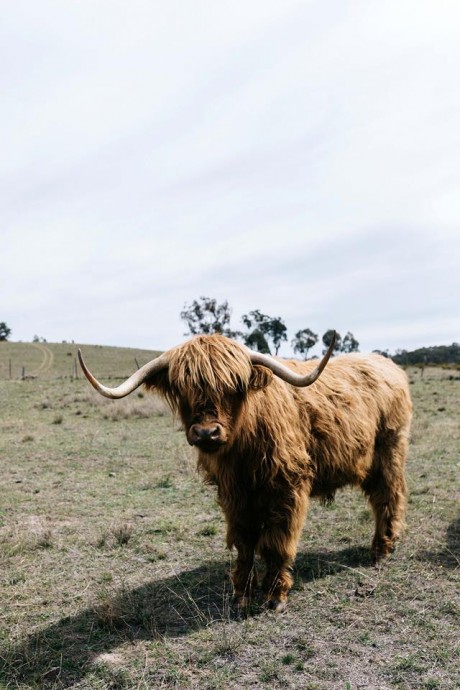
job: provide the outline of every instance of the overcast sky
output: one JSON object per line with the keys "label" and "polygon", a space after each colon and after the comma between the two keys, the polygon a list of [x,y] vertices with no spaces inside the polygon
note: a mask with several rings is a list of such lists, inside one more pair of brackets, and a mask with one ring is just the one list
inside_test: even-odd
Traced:
{"label": "overcast sky", "polygon": [[460,340],[460,6],[458,0],[406,1],[188,0],[80,0],[76,2],[13,0],[0,8],[0,188],[0,319],[13,328],[12,340],[46,339],[164,349],[184,339],[185,326],[178,316],[184,304],[202,295],[230,301],[234,328],[241,328],[240,315],[254,309],[285,319],[291,340],[296,330],[308,327],[320,334],[329,328],[353,332],[363,351],[445,344]]}

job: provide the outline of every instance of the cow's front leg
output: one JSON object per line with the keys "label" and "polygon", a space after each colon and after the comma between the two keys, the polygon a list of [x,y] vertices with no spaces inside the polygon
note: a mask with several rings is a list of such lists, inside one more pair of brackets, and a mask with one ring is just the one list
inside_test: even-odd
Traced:
{"label": "cow's front leg", "polygon": [[228,523],[227,544],[230,549],[234,545],[237,550],[237,558],[236,563],[232,570],[231,575],[234,591],[234,601],[238,608],[246,608],[249,604],[250,598],[253,590],[257,584],[257,576],[254,562],[255,548],[259,535],[259,531],[252,526],[244,526],[234,523]]}
{"label": "cow's front leg", "polygon": [[285,506],[285,513],[282,518],[279,512],[268,520],[263,529],[257,549],[266,564],[266,572],[262,585],[267,607],[279,612],[285,611],[288,595],[293,583],[293,578],[291,572],[297,550],[298,543],[308,507],[308,498],[306,494],[297,496],[293,504]]}
{"label": "cow's front leg", "polygon": [[262,587],[267,607],[273,609],[278,612],[282,612],[286,607],[288,594],[293,584],[293,580],[291,570],[295,557],[298,543],[283,531],[277,530],[271,530],[263,535],[263,542],[259,547],[260,553],[266,564],[266,572],[262,583]]}

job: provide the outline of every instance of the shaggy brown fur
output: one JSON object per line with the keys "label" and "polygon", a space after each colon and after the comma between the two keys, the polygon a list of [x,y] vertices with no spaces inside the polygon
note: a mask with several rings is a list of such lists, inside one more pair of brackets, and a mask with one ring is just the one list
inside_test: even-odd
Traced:
{"label": "shaggy brown fur", "polygon": [[[170,351],[169,367],[147,381],[147,385],[159,391],[182,420],[189,443],[198,447],[198,466],[207,482],[217,486],[218,499],[227,520],[227,545],[236,547],[238,556],[232,576],[237,602],[244,607],[256,582],[254,555],[258,552],[267,565],[262,587],[268,604],[278,610],[284,608],[288,592],[292,585],[291,568],[306,515],[310,496],[331,501],[337,489],[350,484],[361,488],[370,501],[375,517],[375,532],[372,544],[373,557],[377,560],[390,553],[402,528],[406,497],[404,470],[411,416],[411,404],[406,376],[392,361],[376,355],[347,355],[331,360],[317,382],[309,388],[296,388],[280,380],[264,367],[251,364],[247,351],[237,343],[218,335],[197,337]],[[288,366],[303,374],[313,368],[315,363],[288,361]]]}

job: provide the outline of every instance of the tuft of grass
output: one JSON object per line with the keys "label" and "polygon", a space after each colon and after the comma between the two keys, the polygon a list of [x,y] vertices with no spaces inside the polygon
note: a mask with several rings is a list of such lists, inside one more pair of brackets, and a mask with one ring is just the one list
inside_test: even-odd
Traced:
{"label": "tuft of grass", "polygon": [[289,665],[293,663],[295,660],[295,659],[294,655],[290,654],[285,654],[281,659],[281,663],[285,665]]}
{"label": "tuft of grass", "polygon": [[259,676],[261,683],[271,683],[279,679],[279,674],[280,670],[279,663],[276,659],[268,659],[270,660],[263,661],[261,665],[261,671]]}
{"label": "tuft of grass", "polygon": [[119,546],[124,546],[128,544],[133,537],[134,529],[133,525],[125,522],[115,525],[111,529],[111,534],[115,540],[115,543]]}
{"label": "tuft of grass", "polygon": [[121,600],[113,596],[113,593],[108,590],[105,590],[98,593],[98,597],[93,609],[95,619],[100,626],[111,630],[115,630],[126,625],[128,617],[127,609],[122,606]]}
{"label": "tuft of grass", "polygon": [[108,540],[108,536],[106,532],[99,534],[99,536],[95,542],[95,547],[98,549],[103,549],[107,544]]}
{"label": "tuft of grass", "polygon": [[167,476],[161,479],[155,486],[155,488],[164,489],[168,489],[173,488],[173,482],[171,476],[172,475],[167,475]]}
{"label": "tuft of grass", "polygon": [[441,683],[440,683],[439,679],[431,678],[427,678],[429,679],[424,680],[422,686],[424,690],[436,690],[441,687]]}
{"label": "tuft of grass", "polygon": [[46,529],[40,533],[37,537],[37,547],[41,549],[50,549],[53,545],[53,534],[51,529]]}
{"label": "tuft of grass", "polygon": [[115,422],[133,419],[151,419],[155,417],[163,417],[169,414],[168,408],[164,402],[154,395],[150,395],[145,397],[130,398],[117,401],[109,401],[103,398],[95,399],[95,405],[102,408],[104,419]]}
{"label": "tuft of grass", "polygon": [[44,399],[35,405],[36,409],[41,410],[50,409],[52,406],[51,401],[48,399]]}

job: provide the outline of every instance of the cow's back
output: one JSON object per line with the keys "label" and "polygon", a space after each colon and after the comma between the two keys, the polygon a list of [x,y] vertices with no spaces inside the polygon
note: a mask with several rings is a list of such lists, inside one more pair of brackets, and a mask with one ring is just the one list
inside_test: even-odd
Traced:
{"label": "cow's back", "polygon": [[[305,443],[312,462],[315,477],[312,494],[329,495],[345,484],[359,484],[364,480],[372,463],[376,443],[380,435],[388,433],[408,433],[412,411],[407,378],[403,370],[388,359],[376,354],[368,355],[350,354],[331,359],[318,381],[309,388],[292,391],[299,406],[302,425],[305,431]],[[311,367],[315,364],[288,363],[299,371]]]}

